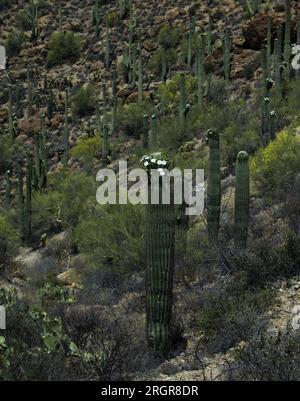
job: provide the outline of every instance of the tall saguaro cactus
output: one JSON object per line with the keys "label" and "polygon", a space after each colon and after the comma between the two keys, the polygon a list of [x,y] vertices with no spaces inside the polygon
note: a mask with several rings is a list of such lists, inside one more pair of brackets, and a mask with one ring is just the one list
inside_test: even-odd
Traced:
{"label": "tall saguaro cactus", "polygon": [[[174,269],[175,224],[175,214],[173,201],[168,205],[162,204],[162,192],[165,188],[161,182],[158,189],[160,194],[159,204],[151,204],[150,200],[151,192],[149,187],[149,201],[146,207],[146,233],[145,238],[146,242],[147,262],[146,287],[146,303],[147,335],[148,341],[155,351],[162,353],[168,353],[170,346],[171,329],[173,281]],[[151,157],[160,158],[159,154],[153,154]]]}
{"label": "tall saguaro cactus", "polygon": [[23,174],[21,162],[18,162],[17,166],[18,184],[17,198],[18,216],[19,231],[22,238],[26,237],[25,236],[25,211],[24,192],[23,184],[24,184]]}
{"label": "tall saguaro cactus", "polygon": [[245,247],[247,243],[248,230],[249,216],[249,195],[250,191],[249,186],[249,158],[247,152],[243,151],[238,153],[236,161],[236,180],[235,203],[234,216],[236,241],[243,247]]}
{"label": "tall saguaro cactus", "polygon": [[32,232],[32,159],[30,155],[28,158],[26,174],[26,185],[25,206],[24,211],[25,217],[24,215],[25,231],[24,229],[25,236],[25,240],[29,240],[31,236]]}
{"label": "tall saguaro cactus", "polygon": [[180,129],[181,133],[183,133],[185,129],[185,118],[186,102],[187,104],[186,97],[186,81],[185,74],[183,73],[181,73],[180,78],[180,107],[179,111],[180,121]]}
{"label": "tall saguaro cactus", "polygon": [[9,98],[8,115],[9,129],[9,133],[11,144],[14,142],[14,135],[13,116],[12,91],[12,87],[10,83],[8,86]]}
{"label": "tall saguaro cactus", "polygon": [[68,163],[69,153],[69,134],[70,136],[69,129],[69,125],[68,106],[68,90],[66,90],[65,99],[65,114],[64,133],[63,141],[64,143],[64,153],[63,162],[65,167],[66,167]]}
{"label": "tall saguaro cactus", "polygon": [[154,113],[151,117],[151,149],[153,150],[157,149],[158,145],[158,126],[157,115]]}
{"label": "tall saguaro cactus", "polygon": [[11,170],[7,170],[6,172],[5,179],[5,207],[9,210],[11,203],[12,193],[11,195],[12,189],[12,185],[11,176],[12,178]]}
{"label": "tall saguaro cactus", "polygon": [[221,197],[221,183],[220,160],[219,135],[218,130],[212,130],[212,129],[208,131],[208,143],[210,151],[209,155],[208,170],[208,183],[207,206],[207,216],[208,232],[209,240],[212,244],[218,240],[219,225],[220,219]]}
{"label": "tall saguaro cactus", "polygon": [[291,27],[292,23],[291,4],[291,0],[286,0],[286,11],[285,32],[284,51],[285,71],[285,80],[288,82],[290,79],[290,68],[291,48]]}

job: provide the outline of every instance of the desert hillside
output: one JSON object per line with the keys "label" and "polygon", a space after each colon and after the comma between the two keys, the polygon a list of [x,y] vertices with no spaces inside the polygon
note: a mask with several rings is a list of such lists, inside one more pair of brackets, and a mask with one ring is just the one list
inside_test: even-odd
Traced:
{"label": "desert hillside", "polygon": [[[300,371],[300,9],[298,1],[284,0],[159,0],[0,0],[0,307],[0,380],[97,381],[127,380],[222,381],[299,380]],[[204,206],[202,213],[186,216],[186,203],[163,205],[160,196],[157,204],[99,204],[99,170],[108,169],[121,181],[120,162],[127,162],[128,170],[143,169],[149,189],[153,169],[164,177],[167,169],[204,169],[204,181],[201,186]]]}

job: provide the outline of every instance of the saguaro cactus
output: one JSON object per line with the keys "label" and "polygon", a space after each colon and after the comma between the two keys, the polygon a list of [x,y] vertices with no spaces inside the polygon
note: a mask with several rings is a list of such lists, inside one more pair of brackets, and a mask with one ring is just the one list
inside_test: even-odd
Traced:
{"label": "saguaro cactus", "polygon": [[285,80],[288,81],[290,80],[290,68],[291,48],[291,26],[292,22],[291,5],[291,0],[286,0],[286,11],[285,32],[284,51],[285,71]]}
{"label": "saguaro cactus", "polygon": [[9,211],[9,209],[11,205],[11,198],[12,184],[11,179],[12,173],[11,175],[11,170],[7,170],[6,172],[5,179],[5,206]]}
{"label": "saguaro cactus", "polygon": [[27,164],[26,177],[26,187],[25,206],[24,210],[25,216],[24,215],[25,231],[25,240],[29,240],[31,236],[32,232],[32,159],[30,155],[28,158]]}
{"label": "saguaro cactus", "polygon": [[[203,102],[205,95],[205,87],[204,89],[205,81],[205,68],[204,64],[205,56],[205,35],[202,34],[199,41],[199,45],[196,60],[197,85],[197,92],[199,111],[202,111],[203,106]],[[207,88],[208,90],[208,86],[207,84]]]}
{"label": "saguaro cactus", "polygon": [[64,135],[63,140],[64,144],[63,145],[64,149],[64,153],[63,162],[64,166],[66,167],[68,163],[69,153],[69,137],[70,133],[69,132],[69,125],[68,106],[68,90],[66,90],[65,99],[65,114],[64,131]]}
{"label": "saguaro cactus", "polygon": [[151,117],[151,148],[152,150],[156,150],[158,147],[158,126],[157,115],[154,113]]}
{"label": "saguaro cactus", "polygon": [[250,193],[249,184],[249,158],[247,152],[242,151],[238,153],[236,161],[236,180],[235,203],[234,216],[236,240],[242,247],[246,247],[248,233],[249,213],[249,191]]}
{"label": "saguaro cactus", "polygon": [[108,20],[106,17],[106,22],[105,39],[105,65],[107,70],[109,70],[110,64],[110,42],[109,29]]}
{"label": "saguaro cactus", "polygon": [[28,117],[31,117],[33,114],[32,95],[32,88],[30,74],[29,68],[27,71],[27,111]]}
{"label": "saguaro cactus", "polygon": [[26,237],[25,236],[25,212],[24,193],[23,184],[24,184],[22,167],[21,162],[18,162],[17,166],[18,184],[18,196],[17,200],[18,208],[18,217],[19,231],[22,238]]}
{"label": "saguaro cactus", "polygon": [[15,142],[14,141],[14,136],[13,117],[12,91],[12,87],[10,83],[8,86],[9,98],[8,114],[9,130],[9,134],[11,143]]}
{"label": "saguaro cactus", "polygon": [[187,100],[186,99],[186,81],[185,74],[183,73],[181,73],[180,78],[180,103],[179,107],[180,125],[180,129],[181,133],[183,133],[185,129],[185,113]]}
{"label": "saguaro cactus", "polygon": [[143,117],[143,133],[142,138],[143,142],[143,146],[146,150],[148,147],[148,143],[149,125],[149,118],[147,114],[146,113]]}
{"label": "saguaro cactus", "polygon": [[209,240],[212,244],[218,240],[218,236],[220,219],[221,195],[221,184],[220,161],[219,136],[218,130],[208,130],[208,143],[210,151],[209,155],[208,170],[208,182],[207,205],[207,216],[208,232]]}
{"label": "saguaro cactus", "polygon": [[102,145],[102,159],[105,163],[110,153],[110,143],[109,132],[109,128],[106,123],[103,126]]}
{"label": "saguaro cactus", "polygon": [[[169,205],[162,204],[162,194],[164,187],[161,181],[158,188],[160,195],[159,204],[151,204],[150,197],[151,192],[149,187],[149,201],[146,207],[146,231],[145,235],[147,258],[146,291],[146,303],[147,335],[148,341],[155,351],[163,353],[167,353],[170,347],[171,327],[174,262],[175,226],[175,217],[173,200]],[[157,159],[161,158],[160,154],[154,154],[149,157]]]}

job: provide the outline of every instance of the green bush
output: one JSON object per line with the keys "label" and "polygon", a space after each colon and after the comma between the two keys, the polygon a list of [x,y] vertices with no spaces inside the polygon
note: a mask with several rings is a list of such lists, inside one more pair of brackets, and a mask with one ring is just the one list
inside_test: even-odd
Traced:
{"label": "green bush", "polygon": [[48,53],[47,57],[48,65],[50,66],[62,64],[65,62],[73,62],[79,59],[81,54],[82,44],[81,40],[79,36],[72,32],[54,32],[51,37],[48,46]]}
{"label": "green bush", "polygon": [[17,231],[10,222],[8,217],[4,214],[0,214],[0,264],[4,263],[11,257],[16,254],[17,249],[20,245],[20,240],[19,235]]}
{"label": "green bush", "polygon": [[6,47],[7,55],[8,57],[12,57],[18,55],[21,50],[23,45],[26,41],[27,39],[26,35],[23,32],[15,31],[11,33],[8,36],[6,43]]}
{"label": "green bush", "polygon": [[96,102],[96,96],[95,91],[93,86],[89,84],[89,85],[81,87],[74,96],[72,100],[72,110],[73,114],[81,117],[85,115],[90,114],[95,110]]}
{"label": "green bush", "polygon": [[294,183],[295,176],[300,172],[300,137],[293,134],[287,131],[283,131],[277,135],[277,138],[266,147],[259,150],[252,159],[250,164],[252,179],[258,192],[265,195],[279,196],[285,194],[290,185]]}
{"label": "green bush", "polygon": [[167,24],[163,26],[160,30],[158,37],[158,41],[160,45],[166,49],[174,48],[178,45],[180,37],[180,32],[178,28]]}
{"label": "green bush", "polygon": [[55,190],[49,190],[43,193],[35,193],[33,199],[33,221],[35,229],[45,232],[58,224],[65,228],[75,227],[80,220],[88,217],[96,202],[95,198],[96,190],[96,184],[95,180],[84,173],[74,173],[70,175],[63,174],[57,177],[49,177],[49,187],[55,188]]}
{"label": "green bush", "polygon": [[118,129],[127,136],[131,136],[138,139],[142,136],[143,122],[143,118],[145,114],[149,111],[149,105],[145,103],[129,103],[131,104],[126,104],[120,109],[118,113],[117,118]]}
{"label": "green bush", "polygon": [[[162,69],[163,51],[162,49],[158,49],[153,55],[150,60],[148,66],[149,70],[157,76],[161,76]],[[165,50],[166,64],[167,71],[173,66],[176,64],[177,58],[177,53],[175,49],[170,48]]]}
{"label": "green bush", "polygon": [[92,161],[97,155],[101,150],[101,137],[98,135],[92,138],[82,138],[78,140],[75,146],[71,149],[70,154],[73,157],[80,160],[85,164],[90,164]]}
{"label": "green bush", "polygon": [[128,205],[108,205],[106,206],[98,206],[92,215],[86,220],[82,220],[75,230],[75,240],[78,241],[80,251],[89,254],[92,258],[96,266],[108,266],[116,268],[120,271],[135,271],[144,269],[144,251],[143,228],[143,207]]}
{"label": "green bush", "polygon": [[20,11],[16,16],[16,22],[18,27],[26,31],[29,31],[31,28],[31,22],[29,17],[25,11]]}

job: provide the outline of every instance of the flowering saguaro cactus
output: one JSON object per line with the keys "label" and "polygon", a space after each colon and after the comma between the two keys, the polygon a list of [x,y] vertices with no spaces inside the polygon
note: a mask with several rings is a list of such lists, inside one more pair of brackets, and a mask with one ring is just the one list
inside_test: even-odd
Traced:
{"label": "flowering saguaro cactus", "polygon": [[208,131],[208,143],[210,151],[209,155],[208,170],[208,184],[207,207],[207,217],[208,231],[209,241],[212,243],[216,242],[218,238],[220,216],[221,198],[221,182],[220,161],[219,134],[217,130],[212,130],[212,129]]}
{"label": "flowering saguaro cactus", "polygon": [[234,215],[236,240],[242,247],[246,247],[248,233],[249,211],[249,191],[250,193],[249,184],[249,158],[247,152],[243,151],[238,153],[236,161],[236,180],[235,203],[235,210]]}
{"label": "flowering saguaro cactus", "polygon": [[[173,281],[174,267],[175,227],[175,216],[173,200],[170,204],[166,205],[162,203],[163,184],[160,181],[159,188],[159,204],[151,204],[151,192],[149,187],[149,201],[146,207],[146,232],[145,237],[146,241],[147,263],[146,286],[146,302],[147,336],[149,345],[153,347],[156,352],[167,353],[170,347]],[[149,156],[145,156],[142,161],[148,173],[150,187],[150,182],[151,170],[156,169],[160,175],[164,175],[164,168],[168,168],[169,161],[165,154],[155,153]]]}

